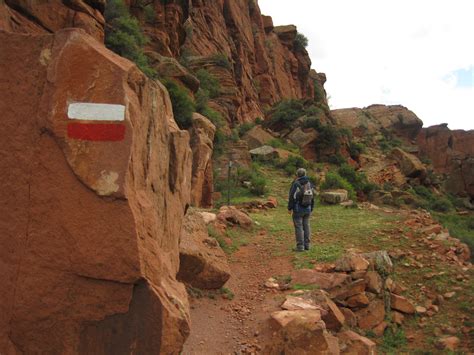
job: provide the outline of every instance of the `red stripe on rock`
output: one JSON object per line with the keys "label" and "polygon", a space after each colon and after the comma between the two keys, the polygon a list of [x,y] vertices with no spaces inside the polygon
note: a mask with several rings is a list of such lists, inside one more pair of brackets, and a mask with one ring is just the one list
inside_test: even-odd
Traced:
{"label": "red stripe on rock", "polygon": [[105,123],[80,123],[74,122],[68,124],[67,129],[67,134],[69,138],[81,140],[94,141],[120,141],[124,139],[125,135],[125,124]]}

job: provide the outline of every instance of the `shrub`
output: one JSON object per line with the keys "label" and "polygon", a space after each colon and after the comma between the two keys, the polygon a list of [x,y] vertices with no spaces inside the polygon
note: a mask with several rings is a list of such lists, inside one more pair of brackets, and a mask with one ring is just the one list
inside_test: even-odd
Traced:
{"label": "shrub", "polygon": [[417,195],[418,195],[423,198],[428,200],[432,200],[433,199],[433,195],[431,191],[427,188],[425,186],[419,185],[418,186],[414,186],[413,189]]}
{"label": "shrub", "polygon": [[308,117],[303,120],[302,125],[303,128],[312,128],[318,131],[321,127],[321,124],[319,119],[315,117]]}
{"label": "shrub", "polygon": [[143,7],[143,11],[145,16],[145,21],[150,24],[154,24],[155,23],[156,17],[155,9],[153,5],[154,4],[149,4]]}
{"label": "shrub", "polygon": [[430,206],[430,208],[438,212],[448,212],[452,210],[453,206],[450,200],[446,198],[435,198],[431,201]]}
{"label": "shrub", "polygon": [[331,171],[327,173],[324,181],[321,185],[321,189],[323,190],[338,189],[343,189],[348,191],[351,198],[355,198],[355,192],[353,187],[347,180],[340,176],[337,172]]}
{"label": "shrub", "polygon": [[149,77],[155,77],[157,72],[149,66],[148,60],[143,51],[143,46],[148,42],[148,38],[144,35],[140,27],[138,20],[130,15],[127,8],[122,0],[111,0],[107,2],[105,10],[105,17],[107,24],[105,34],[105,43],[108,48],[118,54],[136,63],[139,68]]}
{"label": "shrub", "polygon": [[254,173],[251,178],[251,185],[250,190],[252,194],[260,196],[260,195],[264,195],[267,189],[266,186],[266,182],[267,184],[265,177],[262,176]]}
{"label": "shrub", "polygon": [[203,90],[205,94],[206,93],[209,98],[215,98],[219,96],[220,94],[220,84],[218,80],[210,73],[206,70],[204,69],[200,69],[196,72],[196,76],[200,82],[200,90]]}
{"label": "shrub", "polygon": [[364,144],[360,143],[356,143],[351,141],[349,145],[349,153],[351,157],[352,158],[356,160],[359,158],[360,154],[364,153],[366,148]]}
{"label": "shrub", "polygon": [[294,42],[294,46],[296,50],[301,50],[307,47],[308,45],[308,41],[307,37],[303,34],[298,32],[295,37]]}
{"label": "shrub", "polygon": [[299,168],[303,168],[308,169],[310,166],[309,162],[304,159],[303,157],[299,156],[295,155],[297,156],[291,156],[285,161],[278,164],[278,167],[283,169],[290,176],[295,174],[297,169]]}
{"label": "shrub", "polygon": [[316,152],[320,155],[323,150],[328,149],[339,149],[340,145],[339,141],[341,137],[341,134],[339,130],[333,126],[329,125],[321,125],[318,130],[319,134],[318,138],[315,143]]}
{"label": "shrub", "polygon": [[212,61],[214,61],[215,64],[219,66],[227,69],[230,70],[232,69],[231,63],[229,61],[227,57],[224,53],[216,53],[210,57]]}
{"label": "shrub", "polygon": [[185,129],[189,128],[192,124],[192,114],[195,109],[193,102],[184,88],[179,87],[176,83],[171,80],[163,80],[163,83],[167,89],[169,93],[173,109],[174,118],[178,125],[181,129]]}
{"label": "shrub", "polygon": [[245,135],[245,133],[246,133],[254,127],[256,126],[256,124],[252,122],[247,122],[240,125],[239,124],[238,131],[239,137],[241,137]]}
{"label": "shrub", "polygon": [[282,125],[285,127],[298,118],[304,115],[304,109],[303,104],[298,100],[290,99],[288,100],[284,100],[278,103],[274,108],[269,123],[273,125],[273,124],[277,124]]}
{"label": "shrub", "polygon": [[345,163],[346,163],[346,159],[339,153],[329,156],[328,161],[330,163],[339,166]]}

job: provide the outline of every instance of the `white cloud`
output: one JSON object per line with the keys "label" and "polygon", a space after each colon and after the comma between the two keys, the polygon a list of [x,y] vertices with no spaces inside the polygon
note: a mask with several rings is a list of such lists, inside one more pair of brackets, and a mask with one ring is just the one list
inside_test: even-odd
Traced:
{"label": "white cloud", "polygon": [[474,129],[474,88],[456,87],[456,80],[447,80],[454,71],[474,65],[474,47],[473,43],[474,25],[472,18],[474,3],[470,0],[453,0],[449,2],[441,0],[297,0],[290,2],[286,0],[258,0],[262,13],[272,16],[275,25],[295,24],[300,32],[309,38],[308,50],[315,69],[327,75],[326,89],[331,98],[330,103],[333,108],[362,107],[375,103],[404,105],[416,113],[424,122],[425,126],[448,122],[451,129]]}

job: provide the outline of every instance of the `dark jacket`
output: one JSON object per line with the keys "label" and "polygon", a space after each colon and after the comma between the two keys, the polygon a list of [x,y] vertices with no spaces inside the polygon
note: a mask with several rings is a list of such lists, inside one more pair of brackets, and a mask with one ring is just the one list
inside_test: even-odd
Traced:
{"label": "dark jacket", "polygon": [[[296,201],[294,197],[298,184],[303,185],[307,182],[309,181],[309,179],[306,175],[295,180],[292,184],[289,192],[288,209],[290,212],[291,210],[295,213],[308,213],[313,211],[314,205],[314,196],[310,206],[304,207],[300,206],[298,202],[299,201]],[[310,182],[312,190],[313,188],[314,190],[314,185]]]}

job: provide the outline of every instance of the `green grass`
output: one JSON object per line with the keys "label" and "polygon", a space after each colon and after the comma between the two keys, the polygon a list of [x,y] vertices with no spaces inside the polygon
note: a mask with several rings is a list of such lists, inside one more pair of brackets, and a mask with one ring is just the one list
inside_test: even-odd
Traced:
{"label": "green grass", "polygon": [[319,286],[314,284],[294,284],[293,286],[292,284],[292,289],[296,291],[297,290],[307,290],[309,291],[319,289]]}
{"label": "green grass", "polygon": [[[461,216],[455,213],[434,213],[433,216],[444,226],[449,230],[451,236],[457,238],[468,245],[471,251],[474,251],[474,220],[474,216],[470,215],[466,216]],[[470,260],[474,261],[474,252],[472,252]]]}
{"label": "green grass", "polygon": [[344,250],[341,245],[337,244],[315,244],[308,251],[301,253],[295,254],[294,260],[294,264],[297,269],[306,268],[310,268],[314,267],[314,262],[331,262],[336,260],[342,256],[344,252]]}
{"label": "green grass", "polygon": [[390,354],[398,354],[405,349],[407,344],[407,340],[404,332],[402,329],[398,328],[394,330],[393,328],[388,328],[385,332],[380,345],[379,348],[383,353]]}

